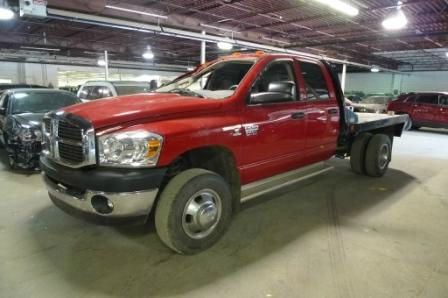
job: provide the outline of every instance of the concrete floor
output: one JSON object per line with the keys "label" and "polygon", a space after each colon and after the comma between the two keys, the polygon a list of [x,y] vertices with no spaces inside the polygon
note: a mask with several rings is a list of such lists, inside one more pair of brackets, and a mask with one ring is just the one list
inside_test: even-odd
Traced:
{"label": "concrete floor", "polygon": [[395,143],[394,160],[388,173],[382,180],[353,175],[347,161],[333,160],[335,169],[324,175],[265,196],[249,203],[235,219],[228,233],[215,247],[199,255],[187,257],[174,254],[162,245],[152,227],[116,228],[92,225],[68,216],[51,205],[38,175],[28,175],[8,172],[1,164],[0,179],[0,297],[216,297],[448,297],[448,131],[425,130],[409,132]]}

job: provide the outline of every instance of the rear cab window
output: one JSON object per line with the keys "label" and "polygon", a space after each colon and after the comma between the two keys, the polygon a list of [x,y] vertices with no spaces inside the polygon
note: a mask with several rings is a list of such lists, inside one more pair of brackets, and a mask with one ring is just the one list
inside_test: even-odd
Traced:
{"label": "rear cab window", "polygon": [[330,93],[327,81],[320,65],[311,62],[299,61],[300,68],[305,85],[306,93],[306,100],[326,100],[330,99]]}

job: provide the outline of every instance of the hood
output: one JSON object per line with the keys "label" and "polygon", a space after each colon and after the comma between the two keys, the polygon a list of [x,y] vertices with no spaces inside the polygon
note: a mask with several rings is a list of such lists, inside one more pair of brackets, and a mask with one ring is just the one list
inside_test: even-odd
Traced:
{"label": "hood", "polygon": [[27,126],[34,128],[39,128],[41,127],[44,114],[42,113],[25,113],[21,114],[16,114],[12,116],[22,127]]}
{"label": "hood", "polygon": [[149,93],[147,94],[140,94],[95,100],[90,102],[76,105],[64,109],[64,112],[71,113],[90,121],[96,129],[144,119],[156,120],[156,119],[173,117],[176,114],[181,114],[201,112],[217,109],[222,106],[222,101],[213,99],[205,99],[168,93]]}

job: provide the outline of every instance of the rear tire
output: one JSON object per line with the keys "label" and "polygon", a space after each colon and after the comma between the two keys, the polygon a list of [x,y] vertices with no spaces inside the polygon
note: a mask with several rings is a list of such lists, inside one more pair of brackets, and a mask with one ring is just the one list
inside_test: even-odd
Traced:
{"label": "rear tire", "polygon": [[192,254],[200,252],[214,245],[222,236],[230,224],[232,213],[232,195],[228,185],[222,177],[213,172],[202,169],[191,169],[183,172],[174,177],[166,186],[160,196],[155,213],[155,222],[156,230],[160,238],[168,247],[181,254]]}
{"label": "rear tire", "polygon": [[375,134],[371,139],[367,147],[365,161],[365,168],[367,176],[376,177],[382,177],[387,172],[389,164],[391,160],[392,144],[390,137],[384,134]]}
{"label": "rear tire", "polygon": [[358,174],[365,174],[365,160],[366,150],[369,142],[372,136],[373,135],[369,133],[366,133],[359,135],[355,140],[352,145],[350,155],[350,161],[351,167],[354,172]]}

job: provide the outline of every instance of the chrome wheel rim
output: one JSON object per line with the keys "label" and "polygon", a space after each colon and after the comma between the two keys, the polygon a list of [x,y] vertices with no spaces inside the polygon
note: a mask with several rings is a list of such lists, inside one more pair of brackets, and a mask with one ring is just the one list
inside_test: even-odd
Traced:
{"label": "chrome wheel rim", "polygon": [[222,210],[222,205],[220,196],[214,191],[210,189],[206,189],[199,191],[189,198],[184,209],[182,219],[182,226],[185,233],[190,237],[194,239],[201,239],[206,237],[212,233],[220,221]]}
{"label": "chrome wheel rim", "polygon": [[383,144],[380,149],[379,154],[379,165],[380,169],[384,169],[388,164],[389,160],[390,152],[389,146],[387,144]]}

